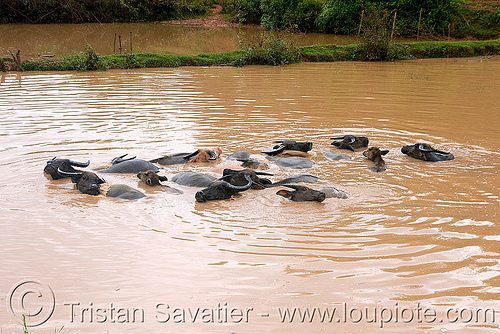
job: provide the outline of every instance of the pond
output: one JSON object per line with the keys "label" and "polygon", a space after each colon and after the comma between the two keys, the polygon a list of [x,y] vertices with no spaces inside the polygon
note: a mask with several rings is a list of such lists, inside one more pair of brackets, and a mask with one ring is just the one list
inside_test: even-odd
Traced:
{"label": "pond", "polygon": [[[132,50],[136,53],[163,53],[177,55],[193,55],[203,53],[225,52],[238,50],[247,43],[259,41],[266,32],[257,26],[229,27],[207,27],[192,25],[175,25],[158,22],[156,23],[62,24],[31,25],[27,24],[6,24],[0,25],[0,56],[11,57],[7,50],[14,52],[19,49],[23,59],[29,59],[41,56],[54,56],[59,58],[83,51],[90,44],[99,55],[120,54],[120,40],[123,53],[130,53],[130,36],[132,32]],[[282,33],[283,37],[292,42],[297,46],[333,44],[345,45],[356,42],[356,36],[342,36],[330,34],[312,33]]]}
{"label": "pond", "polygon": [[[23,328],[14,314],[44,312],[27,318],[28,325],[47,320],[28,332],[93,332],[257,333],[381,332],[390,333],[487,333],[498,328],[500,248],[499,212],[500,120],[500,57],[483,58],[404,61],[393,63],[305,63],[282,67],[268,66],[156,69],[78,73],[9,73],[0,77],[0,152],[2,201],[0,205],[2,246],[0,289],[5,297],[0,314],[2,333],[19,333]],[[232,200],[197,203],[194,197],[197,188],[182,187],[170,181],[164,182],[185,192],[174,196],[139,184],[135,175],[101,174],[109,183],[125,183],[144,192],[148,197],[132,201],[80,194],[68,179],[53,181],[42,173],[47,160],[55,156],[90,162],[89,170],[105,166],[114,157],[127,153],[145,159],[203,148],[221,147],[223,165],[228,154],[245,149],[260,161],[267,161],[261,151],[270,149],[278,139],[312,140],[314,167],[295,171],[269,163],[273,181],[305,172],[319,177],[318,183],[310,187],[332,186],[350,193],[348,199],[328,199],[321,203],[294,203],[276,195],[277,188],[247,191]],[[387,172],[373,174],[361,150],[343,152],[353,159],[333,162],[322,156],[324,151],[338,152],[329,138],[343,134],[368,135],[371,145],[386,149]],[[433,163],[412,159],[400,152],[403,145],[425,142],[455,155],[456,160]],[[192,170],[216,175],[213,164],[162,166],[160,174],[169,178],[181,171]],[[32,293],[40,290],[50,299],[43,303]],[[24,290],[26,298],[18,304]]]}

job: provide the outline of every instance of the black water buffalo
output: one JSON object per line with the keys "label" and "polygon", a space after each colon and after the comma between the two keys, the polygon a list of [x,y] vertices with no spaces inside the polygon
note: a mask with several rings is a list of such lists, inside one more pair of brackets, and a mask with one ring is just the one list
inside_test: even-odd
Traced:
{"label": "black water buffalo", "polygon": [[444,152],[433,148],[428,144],[424,143],[416,143],[418,144],[404,146],[401,148],[401,152],[413,158],[422,160],[427,161],[436,162],[441,161],[452,160],[456,158],[452,154],[448,152]]}
{"label": "black water buffalo", "polygon": [[116,184],[101,188],[106,182],[106,181],[94,173],[89,171],[71,172],[66,172],[58,169],[59,173],[66,175],[72,178],[73,183],[75,183],[78,190],[84,194],[95,195],[103,194],[108,197],[113,197],[123,199],[135,200],[146,196],[139,191],[127,185],[121,184]]}
{"label": "black water buffalo", "polygon": [[151,162],[133,157],[125,158],[126,154],[121,156],[113,158],[111,162],[113,164],[109,168],[98,170],[98,172],[105,173],[138,173],[143,171],[152,170],[156,172],[160,170],[157,166],[153,165]]}
{"label": "black water buffalo", "polygon": [[288,187],[294,189],[293,191],[285,190],[286,189],[279,190],[276,194],[284,197],[293,201],[299,202],[308,201],[314,201],[321,202],[326,199],[326,195],[324,192],[299,185],[288,185],[286,184],[282,186]]}
{"label": "black water buffalo", "polygon": [[297,151],[306,152],[306,153],[312,149],[313,145],[313,143],[309,141],[303,142],[297,142],[293,140],[285,140],[281,141],[275,141],[272,143],[278,143],[280,144],[274,146],[272,151],[265,151],[261,152],[269,155],[274,156],[283,153],[283,151],[287,150],[288,151]]}
{"label": "black water buffalo", "polygon": [[161,184],[160,182],[164,181],[168,181],[168,177],[159,175],[155,172],[156,171],[150,170],[147,171],[138,173],[137,176],[142,182],[149,186],[154,187],[161,187],[166,192],[170,194],[181,194],[184,193],[180,190]]}
{"label": "black water buffalo", "polygon": [[244,186],[235,186],[228,182],[222,180],[218,180],[212,183],[207,187],[199,191],[195,194],[195,198],[197,202],[203,202],[215,200],[219,200],[228,199],[240,192],[248,190],[252,185],[253,181],[247,173],[244,176],[247,182]]}
{"label": "black water buffalo", "polygon": [[153,163],[158,163],[161,165],[172,165],[177,164],[190,163],[209,162],[217,160],[222,152],[221,148],[217,148],[213,150],[205,149],[199,149],[194,152],[190,153],[178,153],[169,155],[155,159],[149,161]]}
{"label": "black water buffalo", "polygon": [[53,180],[66,178],[70,176],[60,174],[57,169],[67,172],[79,172],[76,170],[72,167],[80,167],[84,168],[89,166],[90,160],[84,163],[75,161],[68,159],[58,159],[55,157],[48,161],[44,169],[44,172],[50,175]]}
{"label": "black water buffalo", "polygon": [[353,151],[356,149],[368,146],[369,140],[367,137],[359,137],[351,135],[347,135],[343,136],[330,138],[335,141],[330,144],[333,145],[340,149],[347,149]]}
{"label": "black water buffalo", "polygon": [[184,172],[177,174],[172,177],[172,181],[180,185],[190,187],[200,187],[202,188],[207,187],[217,179],[216,177],[210,175],[189,171],[188,172]]}
{"label": "black water buffalo", "polygon": [[386,166],[385,162],[382,158],[382,155],[386,155],[390,151],[388,150],[381,150],[377,147],[370,147],[370,148],[364,151],[363,154],[367,159],[373,161],[373,165],[372,163],[368,168],[370,170],[374,172],[382,172],[386,170]]}
{"label": "black water buffalo", "polygon": [[284,167],[296,169],[302,169],[311,168],[314,164],[315,163],[306,158],[300,157],[280,157],[268,156],[266,158],[281,167]]}
{"label": "black water buffalo", "polygon": [[251,187],[253,189],[264,189],[267,185],[271,185],[273,183],[268,179],[259,177],[259,175],[266,176],[272,176],[273,174],[262,172],[257,172],[249,169],[239,170],[234,170],[226,168],[223,172],[223,176],[219,180],[225,181],[233,185],[238,186],[245,186],[248,182],[248,178],[250,178],[252,182]]}

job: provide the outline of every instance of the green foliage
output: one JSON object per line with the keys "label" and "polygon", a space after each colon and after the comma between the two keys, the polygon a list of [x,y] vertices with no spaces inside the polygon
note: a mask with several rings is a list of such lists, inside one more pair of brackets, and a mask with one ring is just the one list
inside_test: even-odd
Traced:
{"label": "green foliage", "polygon": [[95,22],[129,22],[165,20],[182,16],[196,16],[208,14],[209,5],[212,0],[164,0],[49,0],[1,0],[0,5],[0,23],[72,23]]}
{"label": "green foliage", "polygon": [[239,23],[255,23],[260,24],[262,15],[262,12],[260,6],[260,0],[223,0],[221,3],[225,13],[229,13],[233,20]]}
{"label": "green foliage", "polygon": [[354,31],[359,25],[361,17],[361,13],[364,7],[364,0],[326,0],[322,7],[321,11],[316,20],[316,24],[319,29],[326,32],[340,34],[348,34]]}
{"label": "green foliage", "polygon": [[255,65],[273,65],[275,66],[301,62],[301,55],[299,49],[292,44],[277,36],[273,33],[272,33],[262,37],[258,43],[249,44],[244,48],[242,56],[233,63],[234,66]]}
{"label": "green foliage", "polygon": [[366,12],[361,31],[361,47],[364,60],[387,60],[389,52],[389,48],[392,42],[391,33],[391,19],[387,11],[381,11],[373,7],[366,11]]}
{"label": "green foliage", "polygon": [[397,12],[397,26],[399,31],[404,32],[405,35],[416,35],[418,27],[418,23],[420,15],[420,11],[422,11],[420,26],[420,31],[432,33],[442,33],[443,29],[448,30],[448,25],[458,21],[458,12],[464,0],[377,0],[373,1],[380,9],[384,9],[390,12]]}
{"label": "green foliage", "polygon": [[289,28],[301,30],[310,30],[315,28],[314,20],[321,10],[321,4],[316,0],[261,0],[261,9],[263,13],[261,20],[261,25],[269,30]]}

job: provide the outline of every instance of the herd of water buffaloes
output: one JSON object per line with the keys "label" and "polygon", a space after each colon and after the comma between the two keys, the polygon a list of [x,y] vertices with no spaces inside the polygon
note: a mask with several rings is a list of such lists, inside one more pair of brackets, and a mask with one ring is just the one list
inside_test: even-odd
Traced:
{"label": "herd of water buffaloes", "polygon": [[[204,188],[196,193],[195,199],[199,202],[228,199],[241,192],[250,189],[261,189],[281,186],[292,190],[281,189],[276,194],[293,201],[316,201],[321,202],[330,197],[347,198],[349,194],[332,187],[324,187],[315,190],[297,183],[316,183],[318,178],[312,175],[304,174],[293,176],[277,182],[273,182],[263,176],[273,176],[269,173],[258,170],[265,164],[251,157],[248,152],[239,151],[228,156],[227,159],[241,162],[241,167],[237,169],[225,168],[221,178],[196,172],[185,172],[174,175],[172,181],[182,186]],[[183,191],[160,184],[168,178],[157,173],[161,170],[154,164],[165,165],[212,162],[220,159],[221,150],[217,148],[213,150],[200,149],[192,153],[177,153],[148,161],[125,155],[113,159],[109,168],[95,171],[99,173],[134,173],[145,184],[152,187],[159,186],[164,187],[167,192],[173,194],[182,194]],[[54,179],[71,178],[77,189],[84,194],[97,195],[102,194],[106,196],[124,199],[138,199],[146,196],[143,193],[125,184],[109,184],[94,172],[78,170],[73,167],[84,168],[89,166],[90,161],[83,163],[55,157],[47,162],[44,171]],[[298,169],[309,168],[315,163],[307,159],[314,143],[309,141],[299,142],[292,140],[274,141],[275,145],[271,151],[261,152],[267,155],[267,159],[278,166]],[[373,163],[367,168],[374,172],[382,172],[386,170],[386,164],[382,157],[390,151],[373,147],[368,148],[369,138],[349,135],[334,137],[332,145],[338,148],[354,151],[361,148],[367,148],[362,154]],[[434,162],[454,159],[453,154],[432,148],[429,144],[418,143],[413,145],[402,146],[401,152],[415,159]],[[331,160],[351,159],[348,154],[329,152],[322,152],[325,157]]]}

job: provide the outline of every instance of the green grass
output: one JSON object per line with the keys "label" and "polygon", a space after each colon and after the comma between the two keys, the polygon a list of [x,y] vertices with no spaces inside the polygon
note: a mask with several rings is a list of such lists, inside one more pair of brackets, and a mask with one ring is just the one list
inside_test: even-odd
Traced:
{"label": "green grass", "polygon": [[[191,56],[179,56],[163,54],[142,53],[129,55],[118,55],[96,56],[91,53],[92,57],[90,62],[88,53],[82,53],[60,59],[48,59],[24,61],[21,65],[25,71],[63,71],[74,70],[81,71],[97,69],[97,70],[116,69],[143,68],[175,67],[186,66],[219,66],[224,65],[241,66],[247,64],[242,62],[242,58],[248,57],[247,50],[222,53],[203,54]],[[387,59],[391,61],[409,59],[438,58],[452,58],[500,55],[500,39],[489,41],[434,42],[394,43],[389,48],[389,55]],[[314,62],[355,61],[364,59],[363,48],[361,44],[353,44],[344,46],[328,45],[309,46],[298,48],[301,56],[295,61]],[[280,65],[270,58],[269,62],[258,63],[262,65]]]}

